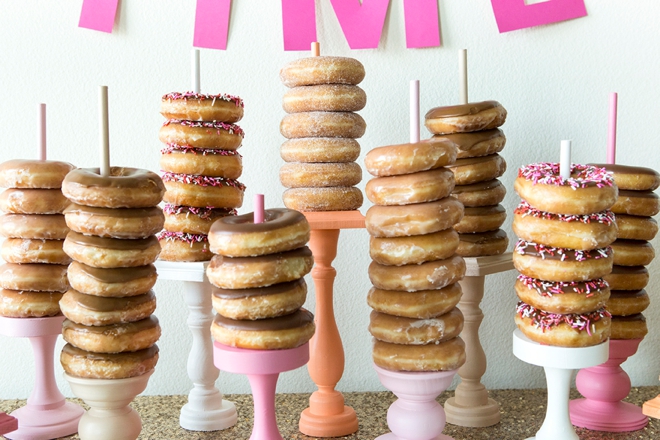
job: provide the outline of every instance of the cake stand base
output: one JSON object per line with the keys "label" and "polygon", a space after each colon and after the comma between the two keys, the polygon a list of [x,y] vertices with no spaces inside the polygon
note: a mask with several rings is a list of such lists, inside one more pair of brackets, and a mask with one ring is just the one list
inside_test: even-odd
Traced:
{"label": "cake stand base", "polygon": [[499,423],[501,419],[499,403],[489,397],[486,404],[478,406],[463,406],[457,403],[455,396],[445,401],[444,409],[447,416],[447,421],[452,424],[465,427],[487,427]]}

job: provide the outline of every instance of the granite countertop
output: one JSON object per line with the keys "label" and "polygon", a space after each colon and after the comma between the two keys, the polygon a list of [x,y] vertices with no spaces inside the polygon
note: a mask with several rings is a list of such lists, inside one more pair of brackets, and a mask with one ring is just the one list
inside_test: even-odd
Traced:
{"label": "granite countertop", "polygon": [[[180,408],[187,402],[187,396],[157,396],[137,397],[132,405],[141,414],[143,425],[141,440],[183,440],[187,439],[246,440],[251,436],[253,411],[251,395],[225,395],[225,399],[235,402],[239,413],[238,423],[230,429],[213,432],[192,432],[180,428],[178,420]],[[490,397],[500,403],[502,419],[499,424],[486,428],[465,428],[447,424],[443,432],[457,440],[493,439],[510,440],[524,439],[534,435],[542,424],[545,414],[547,393],[545,389],[526,390],[494,390],[490,392]],[[386,413],[389,406],[395,399],[391,392],[374,392],[370,393],[344,393],[346,403],[354,408],[358,415],[360,427],[358,433],[340,438],[345,439],[371,440],[387,432]],[[276,399],[278,424],[284,440],[299,440],[312,438],[298,433],[297,426],[300,412],[308,405],[309,394],[277,394]],[[648,426],[642,430],[625,433],[605,433],[576,428],[580,440],[641,439],[660,439],[660,420],[650,419]],[[638,406],[660,394],[660,387],[634,387],[626,400]],[[26,403],[22,400],[0,400],[0,411],[10,412]],[[437,399],[441,404],[454,392],[446,392]],[[580,397],[574,389],[570,397]],[[67,439],[78,439],[77,435],[67,437]]]}

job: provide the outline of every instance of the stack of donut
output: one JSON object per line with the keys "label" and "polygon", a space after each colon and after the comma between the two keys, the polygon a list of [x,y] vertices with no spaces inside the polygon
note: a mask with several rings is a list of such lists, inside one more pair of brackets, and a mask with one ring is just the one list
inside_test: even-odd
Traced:
{"label": "stack of donut", "polygon": [[360,146],[356,140],[365,133],[366,124],[362,117],[356,113],[366,105],[366,94],[358,85],[365,76],[364,66],[353,58],[320,56],[295,60],[284,67],[280,73],[281,80],[289,89],[283,99],[283,108],[288,113],[281,121],[280,132],[287,139],[281,147],[281,156],[286,163],[280,168],[280,181],[287,189],[282,196],[286,207],[301,211],[342,211],[358,209],[364,200],[361,191],[355,187],[362,179],[361,167],[355,162],[360,152]]}
{"label": "stack of donut", "polygon": [[167,146],[161,150],[160,164],[162,171],[162,177],[167,190],[164,197],[165,226],[158,235],[162,248],[160,259],[168,261],[207,261],[213,257],[208,248],[208,232],[214,221],[228,215],[236,215],[236,209],[242,205],[245,186],[237,180],[242,173],[242,157],[236,150],[241,147],[244,134],[241,128],[234,124],[243,117],[243,102],[240,98],[226,94],[211,95],[188,92],[183,93],[169,93],[161,98],[161,114],[168,119],[160,129],[159,139]]}
{"label": "stack of donut", "polygon": [[455,254],[459,244],[458,234],[452,227],[463,217],[463,205],[450,195],[454,187],[454,174],[444,166],[454,163],[457,154],[455,145],[445,140],[432,139],[416,143],[389,146],[372,149],[366,156],[365,163],[368,171],[375,177],[366,184],[366,195],[374,205],[366,212],[366,228],[370,235],[370,255],[373,260],[369,267],[369,276],[373,286],[368,295],[368,303],[373,309],[370,318],[369,332],[374,336],[373,359],[375,364],[385,369],[397,371],[436,371],[457,369],[465,362],[465,346],[459,335],[463,326],[463,315],[456,307],[462,293],[458,281],[464,277],[466,267],[463,258]]}
{"label": "stack of donut", "polygon": [[506,212],[501,203],[506,193],[506,189],[498,179],[506,171],[506,161],[498,154],[504,147],[506,139],[499,127],[505,122],[507,113],[503,106],[494,100],[460,105],[432,108],[425,116],[425,125],[434,135],[434,139],[443,139],[454,143],[458,149],[457,161],[449,167],[454,173],[456,186],[451,194],[465,205],[465,216],[454,228],[459,234],[460,242],[457,253],[464,257],[474,257],[500,254],[506,251],[508,240],[506,232],[500,229],[506,218]]}
{"label": "stack of donut", "polygon": [[304,344],[313,336],[315,328],[312,314],[302,307],[306,299],[307,287],[303,277],[311,270],[313,263],[312,253],[306,244],[310,237],[310,227],[306,219],[300,212],[284,208],[265,210],[263,223],[254,223],[253,213],[237,216],[227,216],[216,221],[211,228],[209,239],[211,251],[215,254],[207,269],[207,277],[214,287],[212,301],[214,309],[217,313],[211,328],[211,334],[217,342],[229,346],[248,349],[291,349]]}
{"label": "stack of donut", "polygon": [[606,340],[610,336],[611,314],[604,308],[611,292],[603,277],[611,273],[613,260],[611,244],[616,238],[617,228],[613,214],[610,210],[617,198],[617,188],[610,174],[603,168],[585,165],[571,164],[571,177],[565,179],[560,176],[558,163],[537,163],[520,167],[514,188],[523,200],[514,212],[513,229],[519,238],[513,253],[513,265],[520,272],[515,287],[519,300],[515,320],[519,329],[530,339],[543,344],[567,347],[582,347],[596,345]]}
{"label": "stack of donut", "polygon": [[63,251],[63,241],[69,231],[62,213],[69,203],[60,190],[65,175],[75,167],[66,162],[26,160],[11,160],[0,164],[0,187],[9,188],[0,194],[0,210],[6,213],[0,217],[0,235],[6,237],[1,247],[1,256],[6,263],[0,267],[0,316],[20,318],[54,316],[60,313],[59,300],[69,287],[66,271],[70,259]]}
{"label": "stack of donut", "polygon": [[653,191],[660,186],[660,174],[650,168],[608,164],[597,164],[612,173],[619,190],[617,202],[611,209],[615,214],[618,231],[617,239],[612,244],[614,256],[612,273],[604,277],[610,285],[611,293],[607,308],[612,315],[612,324],[611,339],[642,339],[648,332],[645,318],[642,313],[650,305],[650,299],[644,288],[649,281],[649,273],[645,266],[653,260],[655,252],[650,242],[655,236],[658,230],[657,222],[652,217],[660,211],[660,199]]}
{"label": "stack of donut", "polygon": [[156,307],[156,299],[152,289],[157,277],[154,261],[158,258],[160,246],[155,234],[162,229],[164,218],[159,205],[165,189],[159,176],[153,172],[131,168],[111,167],[109,177],[100,176],[99,169],[77,169],[67,174],[62,186],[62,192],[72,203],[64,212],[67,224],[71,229],[64,242],[63,249],[73,260],[67,272],[71,286],[59,302],[65,318],[62,334],[67,343],[61,352],[61,362],[65,371],[71,376],[100,379],[119,379],[138,376],[153,369],[158,359],[158,348],[155,344],[161,333],[157,318],[152,315]]}

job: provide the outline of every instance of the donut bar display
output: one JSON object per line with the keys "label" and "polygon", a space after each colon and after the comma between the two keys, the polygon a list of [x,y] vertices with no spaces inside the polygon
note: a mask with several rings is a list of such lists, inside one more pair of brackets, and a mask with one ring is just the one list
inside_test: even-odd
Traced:
{"label": "donut bar display", "polygon": [[15,318],[46,317],[60,314],[59,300],[69,287],[66,268],[71,260],[63,250],[63,243],[69,229],[62,214],[69,202],[62,193],[62,183],[67,173],[76,167],[66,162],[33,160],[11,160],[0,164],[0,185],[8,189],[0,193],[0,208],[4,213],[0,218],[0,235],[5,237],[0,250],[0,254],[6,263],[0,266],[0,316]]}
{"label": "donut bar display", "polygon": [[210,228],[214,221],[225,216],[236,215],[236,208],[242,206],[245,186],[237,180],[243,172],[242,157],[237,151],[242,145],[245,132],[235,123],[243,119],[244,105],[241,98],[226,94],[209,95],[191,92],[165,94],[161,100],[161,113],[167,120],[160,129],[159,138],[165,145],[161,150],[160,166],[163,171],[161,176],[166,188],[163,211],[165,216],[164,229],[157,234],[162,248],[160,259],[168,261],[209,261],[213,256],[209,249],[208,236]]}
{"label": "donut bar display", "polygon": [[280,170],[280,181],[286,189],[282,198],[287,208],[303,211],[345,211],[358,209],[363,204],[363,195],[356,186],[362,179],[362,169],[355,162],[360,152],[359,143],[354,139],[362,137],[366,129],[366,123],[357,112],[366,106],[366,94],[358,85],[365,76],[364,68],[360,62],[352,58],[320,56],[294,60],[280,70],[281,82],[289,89],[283,97],[283,109],[287,114],[281,121],[280,132],[287,139],[281,147],[281,157],[286,163]]}

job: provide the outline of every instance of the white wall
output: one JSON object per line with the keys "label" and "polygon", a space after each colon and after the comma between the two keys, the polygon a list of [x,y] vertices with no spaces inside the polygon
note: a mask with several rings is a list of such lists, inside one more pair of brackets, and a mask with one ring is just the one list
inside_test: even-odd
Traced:
{"label": "white wall", "polygon": [[[652,0],[638,0],[634,5],[614,0],[587,0],[589,16],[568,22],[499,35],[488,1],[440,1],[443,47],[405,50],[402,1],[394,0],[390,9],[379,50],[350,51],[328,2],[319,2],[318,32],[324,54],[356,57],[364,64],[368,75],[361,85],[368,94],[368,105],[361,113],[369,127],[361,142],[364,152],[377,146],[408,142],[408,81],[420,79],[422,112],[435,106],[454,104],[457,99],[457,49],[469,48],[470,100],[498,99],[510,112],[504,130],[509,140],[503,154],[510,166],[502,180],[510,190],[504,203],[509,213],[518,202],[511,186],[518,166],[531,162],[558,160],[560,139],[574,140],[574,162],[605,161],[607,98],[610,91],[619,91],[619,163],[660,168],[658,125],[660,50],[657,22],[660,4]],[[69,161],[81,167],[98,166],[97,85],[109,85],[112,164],[157,170],[160,145],[156,134],[163,119],[158,112],[161,94],[189,89],[189,65],[195,2],[171,0],[122,1],[113,35],[77,28],[81,1],[4,0],[0,4],[0,161],[16,158],[36,158],[35,107],[40,101],[48,104],[48,137],[50,158]],[[268,206],[281,206],[282,188],[278,181],[281,103],[285,89],[279,81],[278,70],[289,61],[307,54],[282,51],[280,2],[271,0],[234,1],[228,51],[202,51],[202,90],[209,93],[229,92],[245,98],[247,115],[240,124],[245,130],[243,182],[248,186],[243,212],[251,211],[252,193],[264,192]],[[346,353],[346,370],[338,388],[345,391],[382,389],[370,364],[370,337],[366,329],[370,310],[366,304],[368,252],[366,231],[342,231],[337,259],[336,314]],[[490,365],[483,381],[490,388],[544,387],[543,372],[516,359],[510,351],[515,299],[514,272],[488,276],[481,335]],[[162,322],[161,359],[146,394],[185,394],[191,388],[185,368],[191,338],[185,323],[187,315],[179,282],[161,281],[156,286],[159,303],[156,314]],[[657,347],[660,339],[659,259],[649,267],[653,277],[648,289],[653,301],[646,314],[650,330],[637,355],[625,364],[634,385],[657,385],[660,366]],[[32,388],[33,357],[27,341],[0,336],[0,398],[25,398]],[[281,375],[280,392],[310,391],[314,388],[305,369]],[[222,373],[218,382],[223,393],[250,392],[245,377]],[[60,379],[60,388],[70,396],[69,386]],[[314,309],[314,295],[311,291],[307,306]]]}

